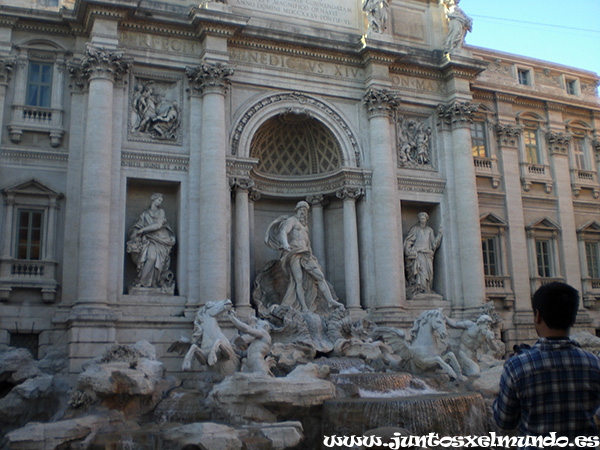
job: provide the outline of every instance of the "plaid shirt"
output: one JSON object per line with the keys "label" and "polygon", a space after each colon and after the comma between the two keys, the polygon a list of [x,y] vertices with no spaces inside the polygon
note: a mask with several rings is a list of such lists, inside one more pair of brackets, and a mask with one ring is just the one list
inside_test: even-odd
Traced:
{"label": "plaid shirt", "polygon": [[515,428],[518,424],[522,435],[544,436],[553,431],[559,436],[565,436],[571,439],[577,436],[596,436],[598,432],[593,417],[600,404],[600,359],[592,354],[581,349],[577,343],[569,339],[552,339],[540,338],[534,347],[510,358],[506,363],[500,381],[500,392],[493,406],[494,417],[499,427],[506,430]]}

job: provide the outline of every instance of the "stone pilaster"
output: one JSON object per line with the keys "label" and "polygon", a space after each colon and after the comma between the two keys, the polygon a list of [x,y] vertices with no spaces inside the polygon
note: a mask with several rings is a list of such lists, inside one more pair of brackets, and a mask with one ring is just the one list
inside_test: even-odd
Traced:
{"label": "stone pilaster", "polygon": [[91,310],[106,308],[111,301],[108,297],[109,245],[111,241],[110,228],[112,188],[111,177],[112,173],[113,139],[112,121],[113,111],[113,85],[129,68],[130,62],[124,59],[123,52],[106,50],[88,46],[85,56],[79,66],[80,73],[89,83],[87,111],[85,129],[85,143],[83,151],[83,164],[81,186],[81,192],[78,275],[78,290],[76,309],[84,308],[87,316]]}
{"label": "stone pilaster", "polygon": [[346,308],[352,313],[357,311],[361,311],[360,296],[360,279],[359,256],[357,225],[356,207],[355,203],[364,193],[362,189],[346,187],[336,192],[336,196],[343,200],[344,256],[345,281],[346,293]]}
{"label": "stone pilaster", "polygon": [[551,157],[552,172],[555,183],[555,190],[558,202],[558,208],[557,215],[561,229],[559,242],[559,252],[563,277],[567,283],[577,287],[581,285],[581,276],[579,257],[574,209],[573,203],[569,157],[568,151],[572,136],[567,133],[549,131],[546,136]]}
{"label": "stone pilaster", "polygon": [[[5,106],[6,98],[6,90],[10,75],[16,63],[14,59],[0,59],[0,124],[4,124],[4,118],[3,118]],[[0,141],[1,143],[2,133],[4,127],[0,127]]]}
{"label": "stone pilaster", "polygon": [[250,305],[250,239],[249,206],[249,191],[255,183],[251,180],[237,178],[232,185],[235,197],[235,226],[234,249],[234,277],[235,305],[239,314],[246,317],[252,313],[252,309]]}
{"label": "stone pilaster", "polygon": [[507,246],[509,253],[507,260],[509,273],[511,277],[513,291],[515,295],[515,311],[530,311],[530,293],[529,272],[523,269],[523,262],[528,261],[527,242],[521,192],[520,167],[519,151],[518,147],[519,137],[522,132],[522,127],[505,124],[498,124],[496,130],[503,169],[505,197],[505,204],[508,226]]}
{"label": "stone pilaster", "polygon": [[312,211],[311,242],[313,253],[319,262],[321,266],[323,273],[326,274],[325,239],[325,231],[323,210],[329,200],[322,195],[311,195],[306,198],[306,200],[311,206]]}
{"label": "stone pilaster", "polygon": [[261,195],[259,191],[251,187],[248,194],[249,200],[249,224],[250,232],[249,230],[250,242],[250,272],[251,286],[256,272],[255,261],[255,251],[254,238],[255,230],[254,207],[256,202],[260,200]]}
{"label": "stone pilaster", "polygon": [[451,133],[451,163],[447,169],[453,172],[452,181],[448,187],[448,195],[453,197],[456,221],[456,246],[450,256],[451,260],[459,265],[461,275],[459,292],[462,292],[462,298],[456,299],[463,308],[473,308],[483,304],[485,297],[485,287],[482,252],[476,179],[471,149],[470,126],[473,114],[477,111],[477,106],[464,102],[454,102],[449,105],[438,105],[438,123],[442,130]]}
{"label": "stone pilaster", "polygon": [[396,95],[385,89],[377,89],[369,88],[364,97],[369,123],[369,142],[372,172],[372,213],[376,294],[375,313],[378,319],[385,320],[403,307],[405,297],[404,280],[404,267],[402,258],[401,241],[398,231],[400,218],[396,170],[390,118],[399,101]]}
{"label": "stone pilaster", "polygon": [[197,271],[192,277],[197,276],[199,303],[204,304],[209,301],[226,298],[228,281],[227,273],[228,235],[227,199],[228,193],[228,186],[226,170],[226,159],[227,139],[225,125],[225,93],[234,69],[219,63],[213,64],[202,63],[199,67],[186,69],[186,73],[189,79],[192,91],[201,97],[202,106],[200,121],[193,125],[200,127],[200,148],[190,151],[200,153],[196,159],[198,176],[198,221],[196,225],[198,236],[197,242],[198,248],[191,251],[199,251]]}

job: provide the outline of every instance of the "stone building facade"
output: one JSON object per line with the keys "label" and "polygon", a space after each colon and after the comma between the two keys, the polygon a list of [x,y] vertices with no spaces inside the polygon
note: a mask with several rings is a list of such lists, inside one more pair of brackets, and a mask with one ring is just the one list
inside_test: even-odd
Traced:
{"label": "stone building facade", "polygon": [[[178,370],[178,359],[165,354],[169,344],[191,330],[195,310],[208,301],[231,297],[240,313],[252,314],[252,284],[258,271],[278,254],[264,244],[265,229],[278,216],[291,213],[299,200],[310,202],[312,249],[341,300],[355,317],[367,314],[376,322],[405,327],[424,309],[441,307],[449,317],[472,317],[491,303],[501,321],[498,331],[508,344],[532,339],[530,296],[537,286],[556,278],[579,288],[584,299],[578,326],[592,332],[600,327],[600,185],[598,179],[600,108],[596,73],[459,44],[470,23],[456,16],[454,1],[405,0],[383,1],[295,0],[166,1],[129,0],[7,1],[0,11],[0,236],[0,345],[28,345],[41,355],[58,346],[68,352],[73,373],[110,343],[147,339],[156,345],[170,370]],[[136,287],[136,268],[128,252],[128,232],[155,192],[161,193],[163,214],[177,240],[170,253],[170,288]],[[432,292],[408,296],[403,242],[421,212],[427,212],[431,229],[443,228],[443,239],[434,254]]]}

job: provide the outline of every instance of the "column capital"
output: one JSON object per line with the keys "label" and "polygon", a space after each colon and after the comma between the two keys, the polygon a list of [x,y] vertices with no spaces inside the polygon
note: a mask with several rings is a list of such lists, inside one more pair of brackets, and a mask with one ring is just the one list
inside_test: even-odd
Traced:
{"label": "column capital", "polygon": [[363,98],[363,103],[366,105],[369,118],[379,116],[384,116],[389,117],[397,108],[400,102],[400,98],[398,94],[387,89],[369,88]]}
{"label": "column capital", "polygon": [[261,192],[256,189],[251,187],[249,190],[249,200],[252,202],[257,202],[261,197]]}
{"label": "column capital", "polygon": [[208,92],[213,92],[220,93],[224,95],[230,82],[229,78],[234,74],[234,68],[220,63],[208,63],[202,62],[200,66],[196,67],[190,67],[186,68],[186,74],[188,77],[192,91],[201,94]]}
{"label": "column capital", "polygon": [[438,105],[438,125],[447,127],[451,129],[463,127],[469,127],[473,120],[473,116],[477,111],[479,106],[477,104],[473,104],[469,102],[462,102],[456,101],[450,104],[442,104]]}
{"label": "column capital", "polygon": [[546,138],[549,145],[550,155],[568,155],[568,147],[572,139],[572,135],[568,133],[550,131],[546,133]]}
{"label": "column capital", "polygon": [[323,195],[321,194],[316,194],[312,195],[308,195],[305,200],[312,206],[327,206],[329,203],[329,199]]}
{"label": "column capital", "polygon": [[343,200],[357,200],[364,195],[364,191],[362,188],[344,187],[336,192],[336,197]]}
{"label": "column capital", "polygon": [[516,147],[518,143],[518,139],[521,134],[524,128],[521,126],[509,124],[504,124],[498,123],[495,128],[496,133],[500,140],[503,146],[507,146]]}
{"label": "column capital", "polygon": [[230,186],[233,192],[234,191],[242,190],[245,191],[250,191],[250,190],[254,185],[254,181],[248,178],[232,178],[234,179],[230,179]]}
{"label": "column capital", "polygon": [[600,138],[596,137],[594,137],[592,141],[592,145],[594,149],[596,152],[600,152]]}
{"label": "column capital", "polygon": [[13,70],[16,63],[16,58],[7,58],[5,59],[0,59],[0,85],[5,85],[8,83],[10,74]]}
{"label": "column capital", "polygon": [[124,52],[119,50],[114,50],[103,48],[99,48],[88,44],[85,55],[81,60],[76,59],[68,64],[68,71],[75,85],[82,88],[89,81],[95,78],[100,78],[107,79],[113,82],[122,79],[129,69],[133,60],[124,57]]}

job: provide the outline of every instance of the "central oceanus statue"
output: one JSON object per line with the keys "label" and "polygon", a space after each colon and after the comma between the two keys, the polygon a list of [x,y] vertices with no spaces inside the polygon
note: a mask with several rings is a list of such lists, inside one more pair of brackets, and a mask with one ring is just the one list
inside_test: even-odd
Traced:
{"label": "central oceanus statue", "polygon": [[408,342],[402,330],[389,327],[378,327],[375,331],[375,335],[383,338],[386,343],[393,349],[394,353],[401,357],[403,368],[413,373],[418,371],[425,372],[439,367],[453,379],[465,380],[454,352],[448,351],[446,322],[446,318],[440,309],[426,310],[416,319],[410,332],[411,338]]}
{"label": "central oceanus statue", "polygon": [[202,365],[219,375],[224,377],[238,371],[240,364],[239,357],[230,341],[221,329],[218,320],[221,315],[231,310],[233,306],[230,299],[207,302],[197,313],[194,323],[194,329],[191,341],[183,338],[171,345],[168,350],[170,352],[177,351],[181,354],[187,350],[182,366],[182,371],[191,371],[194,358]]}

